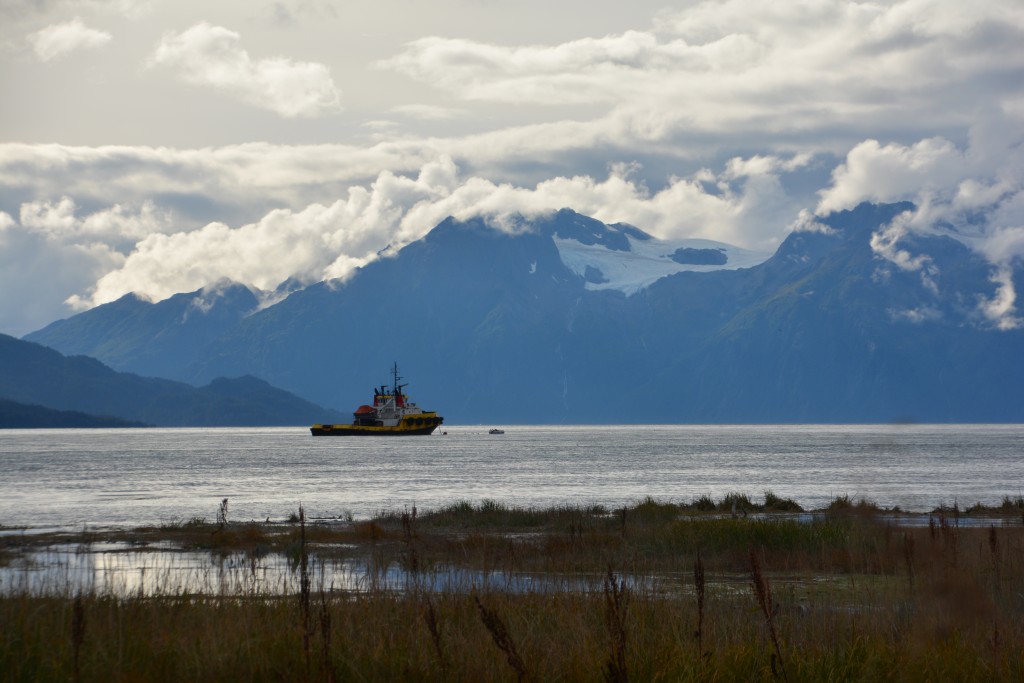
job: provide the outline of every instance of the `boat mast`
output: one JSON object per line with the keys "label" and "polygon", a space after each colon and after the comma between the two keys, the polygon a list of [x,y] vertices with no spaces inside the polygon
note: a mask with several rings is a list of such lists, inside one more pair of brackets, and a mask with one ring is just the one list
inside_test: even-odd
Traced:
{"label": "boat mast", "polygon": [[393,378],[393,385],[394,393],[397,397],[399,390],[399,384],[398,384],[400,377],[398,371],[397,362],[394,362],[392,370]]}
{"label": "boat mast", "polygon": [[401,378],[398,373],[397,362],[394,362],[392,370],[393,378],[393,394],[396,407],[405,407],[405,402],[401,392],[405,385],[399,383]]}

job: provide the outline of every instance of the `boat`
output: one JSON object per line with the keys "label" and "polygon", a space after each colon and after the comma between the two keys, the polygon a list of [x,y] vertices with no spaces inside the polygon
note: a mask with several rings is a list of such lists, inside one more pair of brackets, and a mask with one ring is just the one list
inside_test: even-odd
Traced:
{"label": "boat", "polygon": [[491,428],[488,433],[492,435],[496,435],[505,434],[504,430],[496,428]]}
{"label": "boat", "polygon": [[353,414],[354,418],[352,424],[315,424],[310,427],[312,436],[398,436],[429,435],[443,422],[443,418],[434,411],[425,411],[410,401],[404,391],[407,384],[400,384],[397,362],[392,367],[392,386],[383,385],[374,388],[373,404],[359,406]]}

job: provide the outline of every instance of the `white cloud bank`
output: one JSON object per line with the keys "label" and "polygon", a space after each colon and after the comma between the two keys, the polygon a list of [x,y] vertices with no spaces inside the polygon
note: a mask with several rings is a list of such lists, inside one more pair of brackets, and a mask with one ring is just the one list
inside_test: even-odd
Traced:
{"label": "white cloud bank", "polygon": [[[827,0],[761,3],[726,0],[690,3],[661,13],[652,27],[548,45],[499,45],[476,40],[428,36],[411,42],[378,65],[436,88],[433,103],[385,101],[386,110],[366,111],[367,121],[396,115],[384,141],[299,145],[265,143],[187,148],[0,143],[0,276],[0,321],[26,331],[65,313],[63,300],[86,307],[135,290],[157,299],[228,277],[266,288],[295,275],[307,280],[341,276],[385,246],[415,239],[444,217],[542,212],[567,206],[606,221],[627,221],[662,237],[704,237],[758,249],[770,248],[792,229],[821,229],[821,224],[791,194],[793,177],[812,166],[843,158],[819,196],[816,216],[868,201],[914,200],[919,210],[876,238],[879,258],[900,259],[940,285],[942,279],[900,244],[911,231],[944,231],[971,245],[993,264],[993,295],[978,305],[994,325],[1013,326],[1017,298],[1011,273],[1014,259],[1024,257],[1024,204],[1021,153],[1024,136],[1024,5],[1017,0],[838,2]],[[340,111],[340,94],[324,64],[251,57],[238,33],[205,22],[160,40],[148,63],[188,83],[215,89],[290,119]],[[18,311],[19,294],[35,288],[50,292],[32,322]],[[434,138],[415,132],[420,119],[449,132],[466,120],[474,132]],[[649,171],[657,190],[648,190],[632,162]],[[18,253],[41,265],[36,271],[17,267]],[[62,273],[51,282],[37,282],[57,262]]]}
{"label": "white cloud bank", "polygon": [[254,222],[235,227],[218,222],[183,231],[174,215],[147,202],[137,207],[116,206],[81,217],[73,199],[22,204],[18,222],[8,217],[0,241],[6,254],[26,250],[41,254],[57,245],[80,255],[76,271],[96,277],[75,280],[63,299],[70,310],[79,310],[117,299],[130,291],[157,300],[228,278],[268,291],[291,277],[305,283],[347,276],[354,268],[376,258],[378,252],[419,238],[449,215],[462,220],[483,216],[500,225],[511,214],[533,216],[568,207],[609,222],[624,221],[638,225],[660,237],[702,237],[762,248],[777,243],[797,206],[780,198],[778,170],[802,164],[801,159],[735,159],[719,174],[706,169],[691,178],[675,178],[661,191],[651,192],[633,177],[634,167],[615,165],[604,180],[583,176],[554,178],[530,187],[495,182],[476,176],[463,177],[452,159],[444,157],[424,165],[414,177],[382,171],[369,186],[355,186],[332,204],[313,203],[300,210],[276,209]]}
{"label": "white cloud bank", "polygon": [[[686,177],[671,177],[663,188],[652,192],[637,178],[635,165],[614,164],[603,179],[585,175],[555,177],[530,185],[498,183],[472,173],[465,175],[449,156],[423,163],[414,175],[382,171],[368,184],[351,185],[333,203],[313,202],[297,209],[273,209],[255,221],[233,227],[220,221],[190,227],[149,201],[130,207],[119,205],[80,217],[72,199],[22,203],[18,221],[8,218],[0,242],[21,234],[32,235],[35,244],[59,245],[81,263],[70,271],[100,275],[75,281],[62,301],[77,311],[135,292],[156,300],[227,278],[269,291],[290,277],[305,283],[347,276],[353,269],[374,259],[380,250],[416,240],[448,215],[464,220],[483,215],[498,224],[513,213],[534,216],[567,206],[607,222],[627,221],[662,238],[706,238],[760,250],[771,249],[792,229],[824,229],[784,188],[784,178],[814,161],[805,154],[783,156],[763,154],[729,159],[718,171],[706,167]],[[832,174],[832,184],[821,192],[817,216],[868,202],[914,201],[919,209],[877,232],[871,243],[878,256],[906,270],[918,272],[926,290],[938,296],[941,276],[930,257],[905,250],[899,243],[909,232],[944,233],[960,239],[991,260],[995,295],[978,303],[978,312],[1002,330],[1019,325],[1011,263],[1024,252],[1024,126],[1016,138],[1006,136],[1018,126],[1012,118],[996,117],[972,130],[972,143],[965,150],[942,138],[930,138],[908,145],[868,140],[854,147]],[[270,167],[255,172],[252,181],[275,186]],[[991,145],[988,141],[996,133],[1007,144]]]}
{"label": "white cloud bank", "polygon": [[317,63],[296,61],[285,58],[252,59],[241,45],[241,35],[226,28],[201,22],[181,33],[165,35],[151,58],[152,64],[172,69],[183,82],[211,87],[230,93],[246,103],[270,110],[286,118],[320,116],[340,109],[340,94],[326,66]]}
{"label": "white cloud bank", "polygon": [[100,241],[89,239],[66,241],[61,237],[65,230],[76,230],[67,220],[68,206],[58,206],[35,211],[31,206],[20,225],[7,213],[0,211],[0,320],[4,321],[3,333],[20,334],[28,332],[72,312],[65,303],[70,293],[86,290],[105,274],[124,266],[124,256]]}
{"label": "white cloud bank", "polygon": [[714,0],[663,13],[652,29],[581,39],[560,44],[506,46],[456,38],[426,37],[408,43],[402,52],[378,63],[465,100],[523,105],[604,104],[614,109],[606,124],[619,119],[639,135],[662,139],[697,131],[737,134],[817,136],[874,129],[905,130],[925,126],[964,125],[972,114],[963,105],[974,98],[992,106],[1020,100],[1019,81],[1012,76],[1024,67],[1024,4],[1003,0],[981,0],[967,4],[935,0],[910,0],[874,3],[822,1],[753,3],[746,0]]}
{"label": "white cloud bank", "polygon": [[1024,118],[1019,111],[1009,114],[989,113],[971,128],[970,143],[964,150],[944,138],[930,138],[908,145],[867,140],[854,147],[832,174],[832,185],[821,192],[817,212],[820,216],[854,206],[863,201],[880,202],[912,201],[917,209],[903,214],[872,236],[871,245],[876,254],[904,270],[920,273],[923,285],[938,295],[939,271],[928,254],[912,254],[899,244],[910,233],[941,234],[957,239],[984,256],[992,265],[991,279],[996,288],[995,296],[978,304],[979,312],[999,329],[1013,329],[1023,325],[1015,307],[1016,295],[1011,265],[1024,258]]}
{"label": "white cloud bank", "polygon": [[[965,242],[995,263],[1005,263],[1024,255],[1024,121],[1006,118],[998,120],[998,125],[976,126],[972,132],[972,143],[965,150],[942,138],[930,138],[911,145],[883,144],[870,139],[854,147],[832,174],[833,184],[821,192],[817,211],[819,215],[850,208],[863,201],[880,202],[913,201],[918,208],[912,215],[900,219],[899,231],[943,232]],[[998,134],[1001,144],[993,147],[986,142],[992,134]]]}
{"label": "white cloud bank", "polygon": [[105,45],[113,38],[110,33],[87,27],[79,17],[69,21],[50,25],[39,31],[29,35],[28,40],[38,58],[44,62],[63,57],[78,50],[85,49],[95,49]]}

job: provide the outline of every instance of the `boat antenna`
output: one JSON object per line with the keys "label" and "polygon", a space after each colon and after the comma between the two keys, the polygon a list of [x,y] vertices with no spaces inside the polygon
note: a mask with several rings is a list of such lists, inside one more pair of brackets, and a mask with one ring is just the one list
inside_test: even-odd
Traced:
{"label": "boat antenna", "polygon": [[394,392],[397,397],[399,390],[399,381],[401,378],[398,373],[398,369],[397,362],[394,362],[392,370],[393,376],[393,382]]}

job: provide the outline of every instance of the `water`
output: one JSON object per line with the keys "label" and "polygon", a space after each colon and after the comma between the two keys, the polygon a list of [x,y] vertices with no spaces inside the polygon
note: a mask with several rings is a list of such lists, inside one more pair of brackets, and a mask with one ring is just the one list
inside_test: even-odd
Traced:
{"label": "water", "polygon": [[[295,562],[277,553],[258,557],[246,552],[220,553],[153,547],[138,549],[120,541],[87,545],[56,544],[22,554],[0,568],[0,594],[71,595],[80,592],[102,595],[134,596],[217,595],[275,595],[298,594],[301,589],[301,574]],[[314,548],[308,562],[311,589],[351,592],[382,591],[400,591],[416,588],[436,593],[467,593],[476,590],[499,590],[522,593],[534,591],[580,591],[600,589],[603,576],[562,575],[475,570],[456,567],[435,567],[429,572],[414,574],[393,563],[381,566],[356,558],[318,558]]]}
{"label": "water", "polygon": [[734,491],[759,501],[766,489],[810,508],[823,507],[835,496],[846,495],[912,511],[928,511],[942,504],[998,504],[1004,496],[1018,497],[1024,488],[1024,425],[794,426],[513,426],[503,435],[488,435],[486,427],[447,427],[448,436],[389,438],[314,438],[303,428],[228,429],[0,430],[0,525],[37,530],[143,526],[203,517],[213,522],[221,500],[228,497],[231,521],[284,520],[302,504],[310,518],[368,517],[378,511],[415,506],[422,510],[464,500],[491,499],[522,506],[603,504],[610,507],[635,502],[647,496],[666,501],[686,501],[705,494],[717,499]]}

